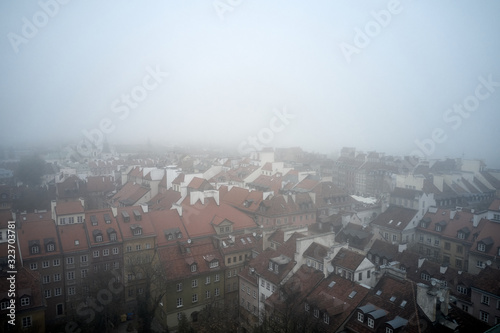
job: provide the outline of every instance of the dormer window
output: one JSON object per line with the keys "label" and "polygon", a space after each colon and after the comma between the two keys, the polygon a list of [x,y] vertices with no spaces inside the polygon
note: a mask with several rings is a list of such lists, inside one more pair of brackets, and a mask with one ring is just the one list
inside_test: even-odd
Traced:
{"label": "dormer window", "polygon": [[486,248],[485,244],[483,243],[478,243],[478,251],[483,252],[485,252]]}
{"label": "dormer window", "polygon": [[94,230],[93,233],[93,237],[94,235],[95,242],[102,242],[103,240],[102,232],[99,230]]}
{"label": "dormer window", "polygon": [[440,225],[436,225],[435,227],[435,231],[436,231],[440,232],[442,228]]}
{"label": "dormer window", "polygon": [[96,216],[95,215],[91,215],[90,218],[92,226],[96,226],[98,225],[98,221]]}
{"label": "dormer window", "polygon": [[102,242],[103,240],[103,239],[102,235],[98,235],[97,237],[96,235],[96,242]]}
{"label": "dormer window", "polygon": [[465,233],[461,232],[458,232],[457,238],[458,237],[460,239],[465,239]]}
{"label": "dormer window", "polygon": [[143,234],[142,233],[142,228],[136,228],[133,233],[135,236]]}
{"label": "dormer window", "polygon": [[196,272],[197,270],[197,264],[195,263],[193,263],[190,268],[191,270],[191,272]]}
{"label": "dormer window", "polygon": [[51,252],[55,251],[55,245],[53,243],[49,243],[48,245],[47,243],[47,252]]}
{"label": "dormer window", "polygon": [[209,267],[211,268],[215,268],[219,266],[219,261],[217,260],[212,260],[214,261],[210,262]]}
{"label": "dormer window", "polygon": [[116,241],[117,239],[117,234],[113,232],[113,233],[110,234],[110,240],[112,241]]}
{"label": "dormer window", "polygon": [[268,265],[268,269],[272,271],[273,269],[273,263],[270,261]]}
{"label": "dormer window", "polygon": [[31,254],[38,254],[40,251],[40,249],[39,245],[33,245],[31,248]]}

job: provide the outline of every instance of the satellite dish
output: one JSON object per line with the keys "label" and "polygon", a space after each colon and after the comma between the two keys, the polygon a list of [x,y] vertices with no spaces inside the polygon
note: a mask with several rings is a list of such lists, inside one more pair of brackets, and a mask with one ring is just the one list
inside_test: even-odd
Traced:
{"label": "satellite dish", "polygon": [[434,280],[432,280],[431,283],[432,286],[435,286],[436,285],[436,281]]}
{"label": "satellite dish", "polygon": [[327,267],[327,271],[330,273],[334,272],[332,271],[334,270],[332,265],[330,263]]}
{"label": "satellite dish", "polygon": [[443,296],[442,296],[439,298],[440,302],[444,302],[444,300],[445,300]]}
{"label": "satellite dish", "polygon": [[489,260],[485,262],[487,263],[486,264],[489,266],[493,263]]}
{"label": "satellite dish", "polygon": [[190,239],[187,240],[188,244],[191,244],[192,240]]}
{"label": "satellite dish", "polygon": [[253,237],[256,237],[256,232],[253,232],[252,236],[253,234]]}

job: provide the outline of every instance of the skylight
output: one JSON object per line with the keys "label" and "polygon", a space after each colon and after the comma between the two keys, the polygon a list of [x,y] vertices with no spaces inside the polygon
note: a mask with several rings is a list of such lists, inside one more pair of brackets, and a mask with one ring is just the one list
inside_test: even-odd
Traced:
{"label": "skylight", "polygon": [[403,300],[400,305],[400,307],[404,308],[406,306],[407,302],[406,300]]}
{"label": "skylight", "polygon": [[391,220],[387,223],[389,224],[392,224],[393,220]]}
{"label": "skylight", "polygon": [[402,222],[400,220],[397,224],[398,227]]}
{"label": "skylight", "polygon": [[242,238],[241,237],[241,242],[245,245],[246,245],[246,241]]}
{"label": "skylight", "polygon": [[382,290],[378,290],[376,293],[377,296],[380,296],[382,292]]}
{"label": "skylight", "polygon": [[349,295],[348,297],[352,299],[353,297],[354,299],[354,296],[358,293],[356,291],[352,291]]}
{"label": "skylight", "polygon": [[395,295],[394,297],[393,295],[390,299],[391,302],[394,302],[396,299]]}
{"label": "skylight", "polygon": [[335,281],[331,281],[328,286],[330,288],[331,288],[337,283]]}

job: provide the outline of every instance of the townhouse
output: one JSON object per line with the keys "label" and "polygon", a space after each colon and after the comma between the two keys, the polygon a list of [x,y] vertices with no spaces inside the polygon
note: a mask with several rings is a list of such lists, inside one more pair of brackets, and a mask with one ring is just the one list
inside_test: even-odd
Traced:
{"label": "townhouse", "polygon": [[419,223],[417,230],[417,249],[418,253],[436,262],[445,264],[458,270],[461,270],[478,273],[475,268],[470,266],[469,254],[475,240],[479,232],[484,228],[486,221],[481,219],[482,214],[475,214],[465,210],[456,210],[431,207],[428,212]]}
{"label": "townhouse", "polygon": [[164,272],[166,280],[166,287],[164,296],[161,302],[159,311],[162,324],[172,328],[176,328],[183,312],[191,322],[197,322],[199,313],[209,304],[222,307],[224,296],[224,262],[220,253],[214,246],[210,238],[195,239],[184,242],[177,241],[177,246],[166,246],[158,249],[158,259]]}
{"label": "townhouse", "polygon": [[406,244],[415,241],[415,230],[421,217],[419,211],[407,208],[395,206],[389,206],[386,211],[377,216],[371,223],[372,228],[375,235],[395,244]]}
{"label": "townhouse", "polygon": [[500,269],[500,223],[481,219],[479,223],[479,230],[473,236],[473,243],[469,252],[469,272],[473,274],[477,274],[488,265],[496,269]]}
{"label": "townhouse", "polygon": [[125,304],[127,311],[132,311],[136,305],[137,296],[143,294],[146,283],[146,277],[142,271],[141,265],[150,265],[155,254],[156,238],[156,234],[150,219],[147,206],[143,205],[139,206],[132,206],[113,208],[113,215],[116,219],[121,235],[123,243],[121,251],[123,254],[123,276]]}
{"label": "townhouse", "polygon": [[17,216],[17,223],[20,227],[17,231],[18,252],[17,257],[18,262],[35,275],[41,284],[41,293],[46,309],[47,322],[63,318],[66,313],[66,298],[64,260],[64,250],[55,225],[51,218],[51,213],[39,213],[21,214]]}

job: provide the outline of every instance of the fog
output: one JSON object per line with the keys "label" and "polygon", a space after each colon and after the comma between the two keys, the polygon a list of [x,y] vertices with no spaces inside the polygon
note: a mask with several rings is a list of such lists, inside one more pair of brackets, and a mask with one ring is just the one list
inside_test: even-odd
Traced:
{"label": "fog", "polygon": [[402,155],[417,154],[430,158],[452,157],[483,158],[490,167],[500,168],[498,145],[500,141],[500,38],[500,3],[463,1],[265,1],[231,0],[122,2],[42,0],[38,2],[1,2],[0,7],[1,96],[0,101],[2,129],[0,136],[1,145],[53,143],[67,144],[80,142],[86,138],[97,139],[105,131],[109,143],[132,143],[218,145],[243,152],[258,146],[300,146],[306,150],[329,154],[345,146]]}

